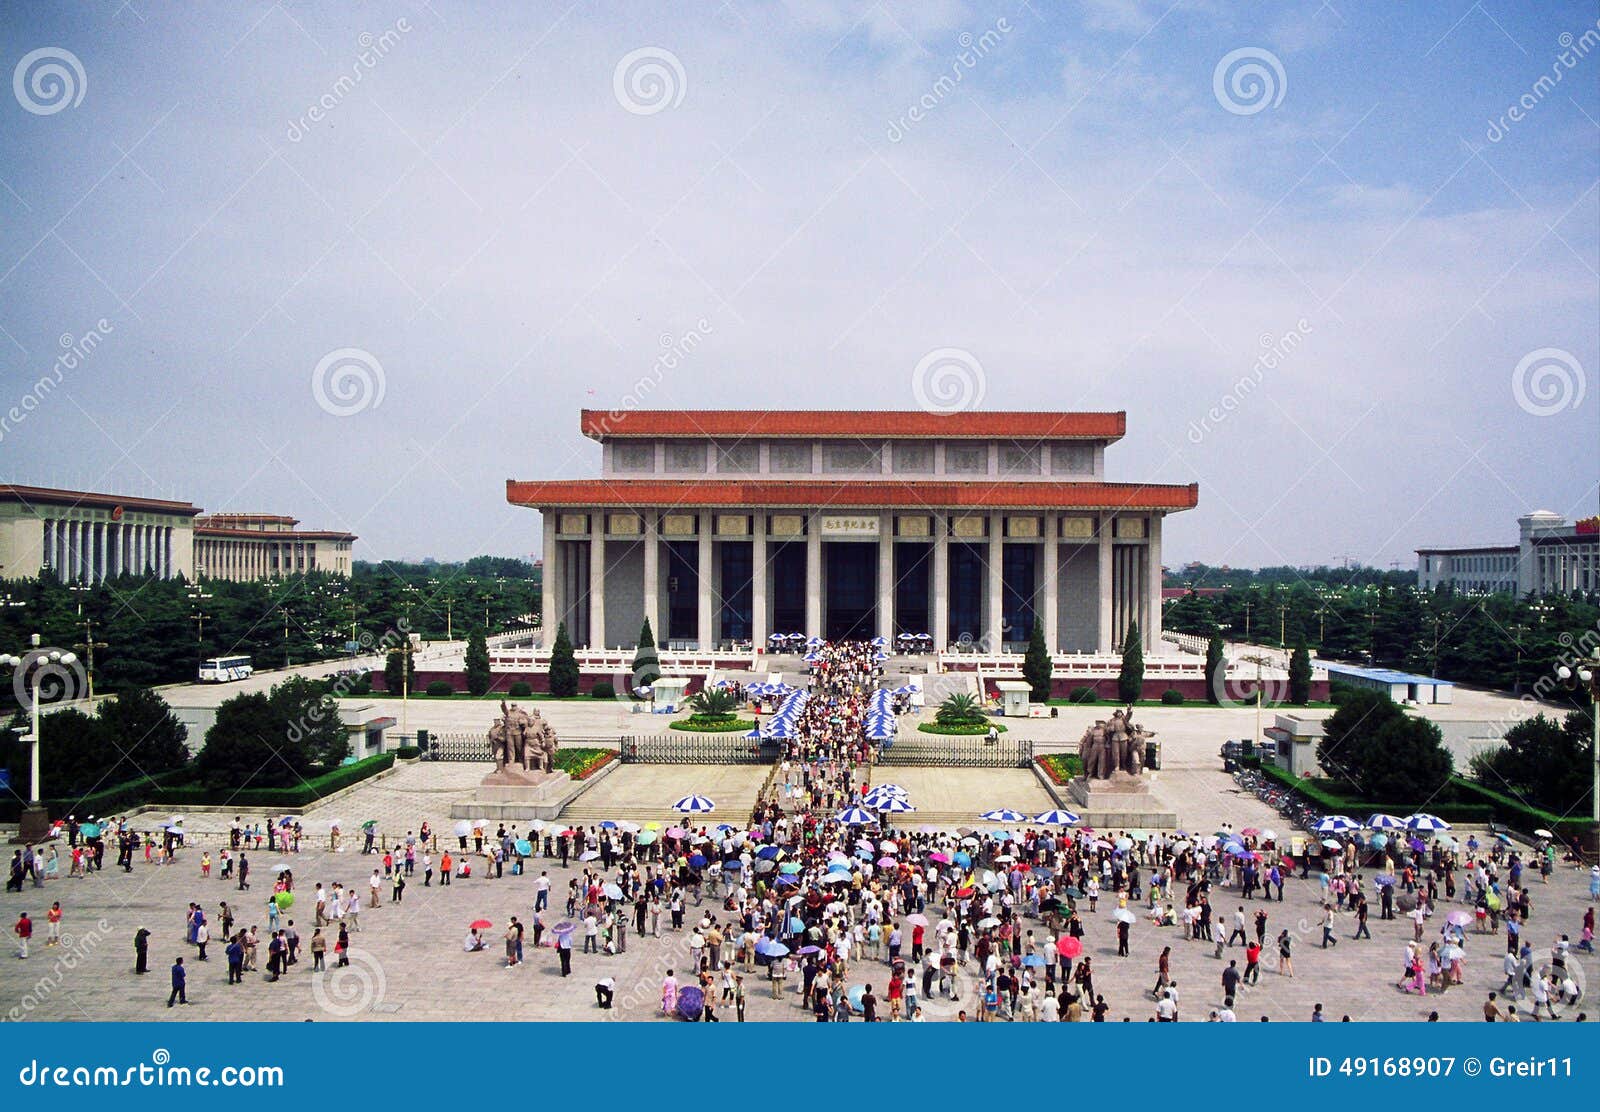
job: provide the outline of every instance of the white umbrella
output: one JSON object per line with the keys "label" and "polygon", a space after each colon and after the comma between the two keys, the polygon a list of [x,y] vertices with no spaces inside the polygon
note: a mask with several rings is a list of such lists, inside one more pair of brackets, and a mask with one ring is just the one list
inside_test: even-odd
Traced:
{"label": "white umbrella", "polygon": [[484,829],[490,824],[488,819],[477,819],[472,821],[472,829]]}
{"label": "white umbrella", "polygon": [[980,929],[991,929],[1000,925],[1000,921],[996,918],[991,916],[979,920],[976,925]]}
{"label": "white umbrella", "polygon": [[1136,921],[1136,917],[1134,913],[1127,909],[1118,909],[1113,916],[1116,921],[1131,924]]}
{"label": "white umbrella", "polygon": [[184,816],[180,815],[172,815],[169,820],[170,823],[176,825],[184,823]]}
{"label": "white umbrella", "polygon": [[1406,820],[1406,825],[1409,830],[1425,832],[1442,831],[1451,829],[1450,824],[1435,816],[1424,813],[1419,813],[1409,816]]}
{"label": "white umbrella", "polygon": [[984,821],[1002,823],[1019,823],[1026,822],[1028,817],[1020,812],[1007,808],[999,808],[984,812],[979,817]]}
{"label": "white umbrella", "polygon": [[469,835],[472,829],[472,825],[466,820],[460,820],[455,823],[453,828],[455,834],[459,837],[464,837]]}
{"label": "white umbrella", "polygon": [[337,829],[341,829],[344,824],[344,820],[336,818],[334,819],[328,820],[330,830]]}
{"label": "white umbrella", "polygon": [[286,862],[279,862],[270,866],[270,871],[274,873],[280,873],[291,870],[291,866]]}

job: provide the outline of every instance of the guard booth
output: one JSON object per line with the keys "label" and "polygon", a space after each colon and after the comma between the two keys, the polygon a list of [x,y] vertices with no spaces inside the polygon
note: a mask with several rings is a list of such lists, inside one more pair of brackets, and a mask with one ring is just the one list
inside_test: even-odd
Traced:
{"label": "guard booth", "polygon": [[654,713],[673,713],[682,706],[690,681],[688,677],[665,676],[657,678],[651,687]]}
{"label": "guard booth", "polygon": [[1031,696],[1031,685],[1025,681],[1013,680],[997,680],[994,685],[1000,696],[1000,712],[1003,716],[1014,717],[1028,717],[1029,707]]}

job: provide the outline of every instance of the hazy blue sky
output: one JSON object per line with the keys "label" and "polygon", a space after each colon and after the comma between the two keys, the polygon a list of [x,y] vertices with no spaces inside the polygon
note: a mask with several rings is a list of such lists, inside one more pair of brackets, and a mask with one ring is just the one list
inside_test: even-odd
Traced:
{"label": "hazy blue sky", "polygon": [[[935,349],[959,349],[953,382],[986,408],[1127,409],[1130,433],[1107,460],[1112,478],[1201,483],[1201,506],[1168,522],[1167,562],[1412,562],[1417,543],[1510,541],[1516,514],[1539,506],[1577,517],[1595,512],[1600,471],[1600,11],[1595,3],[1182,3],[807,3],[196,3],[104,2],[0,8],[0,52],[13,86],[0,100],[0,412],[31,398],[21,421],[0,422],[0,479],[188,498],[210,509],[289,511],[313,526],[357,531],[363,557],[535,552],[536,516],[505,505],[503,480],[596,473],[599,448],[578,435],[578,409],[615,407],[645,379],[650,407],[914,407],[930,388],[917,366]],[[661,345],[693,331],[698,346],[656,382]],[[371,355],[365,387],[325,359],[344,348]],[[64,342],[91,353],[56,372]]]}

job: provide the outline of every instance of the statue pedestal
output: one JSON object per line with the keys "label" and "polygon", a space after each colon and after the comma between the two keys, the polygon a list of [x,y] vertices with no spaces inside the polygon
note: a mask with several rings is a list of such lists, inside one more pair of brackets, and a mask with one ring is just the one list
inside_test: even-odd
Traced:
{"label": "statue pedestal", "polygon": [[1079,811],[1086,824],[1101,829],[1154,829],[1177,828],[1176,813],[1164,809],[1151,793],[1149,781],[1143,776],[1137,776],[1124,772],[1117,772],[1108,780],[1090,780],[1080,777],[1070,782],[1069,789],[1075,810]]}
{"label": "statue pedestal", "polygon": [[486,776],[474,794],[479,802],[542,804],[561,798],[567,791],[572,778],[567,772],[526,770],[515,766],[508,766]]}

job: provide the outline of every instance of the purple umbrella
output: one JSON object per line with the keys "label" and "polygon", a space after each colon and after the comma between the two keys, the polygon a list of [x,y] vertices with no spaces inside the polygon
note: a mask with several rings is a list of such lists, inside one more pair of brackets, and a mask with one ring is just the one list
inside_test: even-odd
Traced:
{"label": "purple umbrella", "polygon": [[679,989],[676,1001],[676,1010],[681,1017],[691,1021],[698,1020],[704,1007],[704,992],[696,986],[687,986]]}

